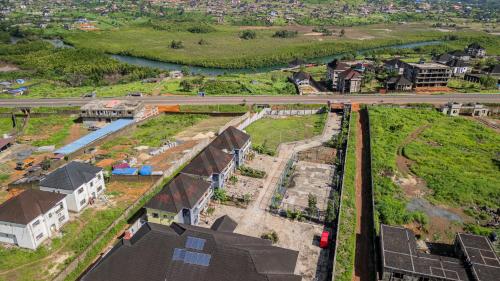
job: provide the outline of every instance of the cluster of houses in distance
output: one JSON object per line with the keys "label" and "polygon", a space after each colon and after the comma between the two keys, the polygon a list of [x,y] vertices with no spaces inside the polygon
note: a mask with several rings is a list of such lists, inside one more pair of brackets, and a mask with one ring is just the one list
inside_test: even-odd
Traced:
{"label": "cluster of houses in distance", "polygon": [[344,61],[336,59],[326,65],[327,71],[324,83],[316,82],[311,75],[303,71],[295,72],[290,79],[295,84],[299,94],[334,91],[345,94],[354,93],[360,93],[362,90],[364,74],[369,71],[373,73],[380,73],[385,72],[389,74],[384,82],[384,86],[380,91],[402,92],[423,89],[434,91],[446,88],[451,77],[460,78],[470,82],[480,83],[482,77],[493,77],[497,82],[497,86],[500,90],[500,63],[488,69],[474,69],[471,64],[471,60],[485,58],[486,50],[476,42],[467,46],[464,51],[454,51],[440,55],[434,58],[432,62],[427,62],[423,59],[416,63],[409,63],[396,58],[386,61],[382,67],[377,66],[373,61],[365,60]]}

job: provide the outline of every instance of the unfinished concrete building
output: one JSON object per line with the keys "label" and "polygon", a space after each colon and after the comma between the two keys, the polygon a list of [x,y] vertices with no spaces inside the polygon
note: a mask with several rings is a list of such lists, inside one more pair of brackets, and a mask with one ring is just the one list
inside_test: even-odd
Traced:
{"label": "unfinished concrete building", "polygon": [[450,67],[436,63],[429,63],[422,62],[418,63],[404,63],[404,76],[412,82],[414,88],[427,87],[446,87],[449,79],[452,74],[452,70]]}
{"label": "unfinished concrete building", "polygon": [[143,103],[139,101],[119,100],[94,100],[81,107],[80,116],[84,122],[91,122],[95,121],[102,122],[110,122],[119,119],[124,119],[122,118],[140,120],[144,118],[147,113],[146,108]]}
{"label": "unfinished concrete building", "polygon": [[475,117],[481,117],[488,116],[489,112],[488,108],[481,104],[467,104],[455,103],[451,102],[441,107],[441,112],[446,115],[451,116],[467,115]]}

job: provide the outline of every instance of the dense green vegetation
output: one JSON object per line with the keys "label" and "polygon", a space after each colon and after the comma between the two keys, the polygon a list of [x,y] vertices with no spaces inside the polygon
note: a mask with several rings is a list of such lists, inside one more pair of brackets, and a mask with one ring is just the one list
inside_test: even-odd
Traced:
{"label": "dense green vegetation", "polygon": [[336,253],[335,280],[344,281],[351,281],[353,276],[356,242],[356,219],[357,221],[356,210],[355,182],[356,174],[356,126],[358,118],[358,113],[352,111],[351,115],[348,148],[346,159],[346,164],[344,168],[344,185],[341,198],[342,204],[339,212],[338,237]]}
{"label": "dense green vegetation", "polygon": [[[355,27],[345,30],[345,36],[324,36],[319,39],[302,33],[292,38],[273,37],[280,29],[272,27],[253,31],[257,35],[251,40],[242,40],[240,37],[242,30],[237,27],[218,25],[213,32],[200,34],[187,31],[176,31],[166,32],[152,28],[146,25],[133,25],[115,30],[109,30],[97,32],[74,32],[61,34],[65,40],[78,47],[85,47],[117,54],[125,54],[157,60],[194,65],[230,68],[247,67],[255,67],[286,63],[296,58],[311,58],[354,51],[369,48],[380,47],[412,42],[445,39],[447,35],[423,25],[409,25],[403,26],[383,26]],[[498,52],[498,38],[490,36],[483,32],[460,31],[454,34],[462,49],[469,39],[493,38],[495,44],[485,44],[489,52]],[[171,49],[167,44],[173,40],[182,41],[184,48],[177,50]],[[199,44],[200,39],[206,41],[206,45]],[[384,28],[391,28],[391,33],[385,32]],[[370,37],[370,40],[358,40],[364,37]]]}
{"label": "dense green vegetation", "polygon": [[50,43],[41,41],[21,41],[14,45],[4,44],[0,44],[0,60],[13,63],[24,69],[24,71],[2,74],[0,77],[11,78],[15,75],[20,76],[38,77],[62,82],[69,86],[78,86],[111,84],[123,81],[132,81],[150,76],[157,73],[151,69],[138,67],[121,63],[110,58],[99,50],[93,49],[54,48]]}
{"label": "dense green vegetation", "polygon": [[325,123],[327,115],[325,114],[313,114],[315,115],[286,117],[280,118],[263,118],[255,122],[246,128],[247,133],[251,135],[253,146],[262,146],[268,149],[272,152],[275,152],[279,144],[283,143],[307,139],[322,133]]}
{"label": "dense green vegetation", "polygon": [[[486,206],[493,207],[497,205],[500,199],[497,153],[500,149],[500,136],[490,129],[473,121],[462,117],[450,118],[430,109],[408,109],[381,107],[371,107],[370,114],[372,141],[374,188],[376,206],[376,215],[378,220],[383,223],[394,224],[403,224],[413,220],[422,220],[421,214],[407,212],[406,207],[406,198],[399,186],[394,183],[391,177],[398,173],[396,162],[396,155],[399,150],[414,163],[411,167],[411,171],[425,180],[432,193],[426,197],[432,202],[465,209],[466,211],[478,206]],[[408,136],[419,128],[424,129],[416,139],[401,147]],[[472,215],[480,215],[472,211]]]}

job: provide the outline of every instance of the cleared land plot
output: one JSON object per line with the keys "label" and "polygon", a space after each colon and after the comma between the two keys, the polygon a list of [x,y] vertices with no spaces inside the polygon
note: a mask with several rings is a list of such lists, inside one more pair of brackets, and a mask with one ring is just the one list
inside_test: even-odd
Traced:
{"label": "cleared land plot", "polygon": [[[453,237],[455,231],[464,229],[460,221],[453,220],[453,214],[468,222],[470,216],[479,221],[479,225],[484,225],[496,218],[480,208],[496,208],[500,199],[500,178],[498,174],[498,151],[500,151],[500,135],[491,129],[473,120],[461,117],[451,118],[429,109],[407,109],[380,107],[372,107],[370,113],[372,140],[374,187],[376,206],[376,214],[380,222],[391,224],[407,224],[419,233],[432,236],[433,240],[450,241]],[[490,230],[469,223],[465,228],[470,231],[487,234]],[[408,161],[402,163],[397,161],[398,153]],[[415,202],[417,194],[426,194],[420,199],[425,202]],[[402,188],[401,182],[405,182],[405,189]],[[412,179],[416,183],[411,186]]]}
{"label": "cleared land plot", "polygon": [[283,201],[284,206],[289,209],[293,209],[295,207],[305,210],[308,206],[308,198],[310,194],[316,197],[318,209],[322,211],[326,210],[327,201],[331,188],[331,184],[333,176],[333,166],[325,164],[311,163],[310,162],[298,161],[295,165],[294,173],[287,188]]}
{"label": "cleared land plot", "polygon": [[280,143],[297,141],[311,138],[322,133],[326,118],[326,114],[315,114],[315,115],[272,118],[263,118],[253,123],[245,129],[247,133],[251,135],[253,146],[263,146],[275,152]]}

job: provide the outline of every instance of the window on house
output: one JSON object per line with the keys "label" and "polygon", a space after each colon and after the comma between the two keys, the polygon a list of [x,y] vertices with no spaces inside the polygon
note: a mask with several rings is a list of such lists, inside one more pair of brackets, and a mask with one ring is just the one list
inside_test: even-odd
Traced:
{"label": "window on house", "polygon": [[80,203],[80,205],[84,205],[86,203],[86,199],[83,199]]}
{"label": "window on house", "polygon": [[43,237],[43,233],[41,233],[37,235],[36,238],[37,241],[41,239]]}
{"label": "window on house", "polygon": [[35,227],[41,223],[39,222],[41,221],[37,220],[31,225],[34,227]]}
{"label": "window on house", "polygon": [[100,174],[98,174],[97,177],[100,181],[102,177],[102,175]]}
{"label": "window on house", "polygon": [[52,217],[52,213],[49,213],[48,216],[50,219]]}
{"label": "window on house", "polygon": [[90,182],[90,186],[93,187],[94,185],[94,183],[92,182]]}
{"label": "window on house", "polygon": [[102,190],[102,186],[100,186],[97,188],[97,192],[100,192]]}
{"label": "window on house", "polygon": [[64,220],[65,220],[65,216],[64,215],[62,216],[58,219],[60,223],[61,222]]}
{"label": "window on house", "polygon": [[157,213],[152,213],[153,218],[159,218],[159,214]]}
{"label": "window on house", "polygon": [[83,192],[83,188],[81,188],[78,190],[78,194],[81,194]]}

